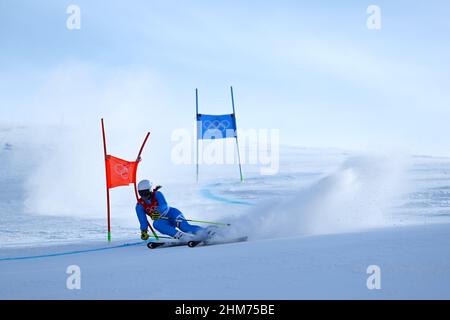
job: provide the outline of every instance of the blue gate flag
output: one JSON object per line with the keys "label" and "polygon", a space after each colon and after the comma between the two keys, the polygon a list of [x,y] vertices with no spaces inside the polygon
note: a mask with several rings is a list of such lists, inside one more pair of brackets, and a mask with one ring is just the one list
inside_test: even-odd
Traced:
{"label": "blue gate flag", "polygon": [[211,115],[197,114],[197,127],[198,133],[197,138],[203,140],[213,139],[236,138],[236,120],[234,114],[220,115]]}

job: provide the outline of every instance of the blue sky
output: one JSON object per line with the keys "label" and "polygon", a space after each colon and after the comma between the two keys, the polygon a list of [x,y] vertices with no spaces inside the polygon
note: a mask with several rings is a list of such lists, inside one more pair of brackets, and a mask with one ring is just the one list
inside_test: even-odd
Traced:
{"label": "blue sky", "polygon": [[[206,113],[225,113],[230,110],[229,85],[235,86],[239,125],[243,128],[273,128],[281,130],[282,143],[294,145],[359,149],[404,149],[412,152],[450,155],[448,120],[450,116],[450,50],[449,45],[450,25],[448,1],[429,1],[418,4],[410,1],[193,1],[110,1],[0,0],[0,105],[3,123],[53,123],[61,120],[97,124],[99,116],[126,118],[130,125],[169,130],[192,126],[194,107],[194,88],[199,87],[201,110]],[[373,3],[381,7],[382,13],[382,30],[368,31],[366,8]],[[66,9],[72,3],[81,8],[81,30],[68,31],[66,27]]]}

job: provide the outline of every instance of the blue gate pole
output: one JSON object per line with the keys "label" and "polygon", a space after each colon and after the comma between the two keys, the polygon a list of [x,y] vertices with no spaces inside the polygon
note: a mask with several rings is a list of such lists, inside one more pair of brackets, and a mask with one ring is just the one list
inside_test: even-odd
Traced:
{"label": "blue gate pole", "polygon": [[238,140],[237,129],[237,121],[236,117],[235,108],[234,95],[233,88],[231,85],[231,95],[232,103],[233,113],[235,124],[236,131],[235,134],[237,150],[239,164],[240,178],[241,182],[245,181],[243,179],[243,178],[241,162],[239,146]]}
{"label": "blue gate pole", "polygon": [[199,178],[199,146],[198,127],[198,89],[196,89],[196,116],[195,118],[197,130],[196,131],[196,180],[198,184]]}

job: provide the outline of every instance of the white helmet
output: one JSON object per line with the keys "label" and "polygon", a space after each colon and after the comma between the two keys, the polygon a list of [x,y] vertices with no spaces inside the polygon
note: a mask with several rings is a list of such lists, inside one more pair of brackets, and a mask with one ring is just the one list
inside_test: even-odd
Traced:
{"label": "white helmet", "polygon": [[148,180],[143,180],[138,183],[138,191],[150,190],[151,192],[153,184],[153,183]]}

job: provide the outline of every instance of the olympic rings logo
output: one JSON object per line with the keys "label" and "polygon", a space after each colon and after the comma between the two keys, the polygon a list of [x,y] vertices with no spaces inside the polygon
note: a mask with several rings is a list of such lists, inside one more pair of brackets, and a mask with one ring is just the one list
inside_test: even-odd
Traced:
{"label": "olympic rings logo", "polygon": [[156,210],[157,212],[158,207],[155,205],[148,207],[144,210],[148,213],[146,214],[153,214]]}
{"label": "olympic rings logo", "polygon": [[215,120],[213,121],[207,120],[203,122],[203,128],[206,130],[218,130],[223,131],[228,129],[229,128],[230,128],[231,123],[227,120],[221,120],[223,121]]}
{"label": "olympic rings logo", "polygon": [[114,169],[115,173],[121,177],[122,179],[127,180],[129,177],[129,171],[128,167],[127,167],[122,164],[116,164],[114,167]]}

